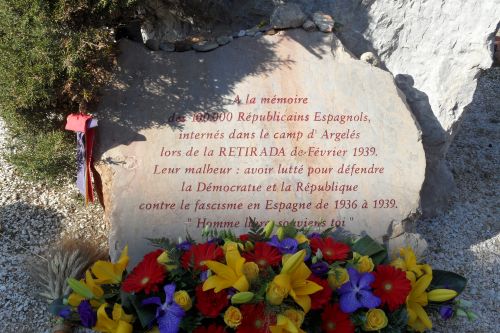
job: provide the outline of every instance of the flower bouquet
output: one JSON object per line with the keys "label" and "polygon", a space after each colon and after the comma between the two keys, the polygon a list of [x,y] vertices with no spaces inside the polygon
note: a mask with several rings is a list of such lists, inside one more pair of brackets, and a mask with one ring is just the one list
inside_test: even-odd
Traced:
{"label": "flower bouquet", "polygon": [[135,268],[127,273],[128,255],[126,246],[117,262],[96,261],[84,276],[67,279],[72,292],[64,298],[56,300],[51,307],[52,311],[68,323],[106,333],[152,332],[169,333],[182,332],[207,333],[235,332],[240,333],[357,332],[372,331],[389,332],[424,331],[433,327],[428,312],[439,313],[445,320],[455,315],[474,316],[461,301],[455,299],[465,288],[466,280],[457,274],[433,269],[427,264],[419,263],[411,248],[402,248],[397,256],[390,261],[386,248],[367,236],[356,238],[341,232],[324,231],[320,233],[296,228],[292,225],[276,228],[270,221],[266,226],[253,225],[248,234],[237,236],[227,231],[205,230],[202,235],[206,241],[197,243],[190,238],[173,243],[167,239],[149,240],[160,249],[147,254]]}

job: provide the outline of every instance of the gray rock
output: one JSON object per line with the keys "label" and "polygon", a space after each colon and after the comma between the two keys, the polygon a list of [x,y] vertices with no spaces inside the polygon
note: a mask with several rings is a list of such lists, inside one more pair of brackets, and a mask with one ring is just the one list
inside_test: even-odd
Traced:
{"label": "gray rock", "polygon": [[219,36],[216,40],[217,42],[220,46],[225,45],[229,43],[233,40],[233,37],[231,36]]}
{"label": "gray rock", "polygon": [[238,34],[238,37],[244,37],[246,35],[246,31],[244,30],[240,30]]}
{"label": "gray rock", "polygon": [[327,33],[332,32],[335,23],[332,17],[329,15],[322,12],[315,12],[313,15],[313,20],[316,25],[320,31]]}
{"label": "gray rock", "polygon": [[219,47],[219,46],[218,42],[212,41],[202,41],[204,42],[197,43],[193,45],[193,49],[199,52],[206,52],[211,51]]}
{"label": "gray rock", "polygon": [[276,7],[272,14],[270,19],[272,27],[277,29],[296,28],[302,26],[306,19],[306,15],[304,13],[301,9],[299,5],[292,3],[287,3],[289,4],[280,5]]}
{"label": "gray rock", "polygon": [[145,44],[147,48],[153,51],[158,51],[160,45],[158,40],[152,39],[148,39]]}
{"label": "gray rock", "polygon": [[[464,111],[473,98],[479,73],[492,65],[492,45],[500,14],[500,7],[497,0],[471,0],[441,1],[405,0],[398,1],[388,0],[367,1],[337,0],[327,7],[344,26],[339,36],[353,54],[360,55],[370,49],[380,55],[382,64],[396,76],[400,74],[408,77],[412,84],[398,85],[407,96],[410,105],[422,128],[424,145],[427,158],[427,174],[422,193],[422,207],[424,215],[432,216],[445,211],[454,187],[452,176],[444,160],[446,153],[458,127]],[[308,11],[325,9],[310,2],[301,1]]]}
{"label": "gray rock", "polygon": [[313,21],[309,20],[306,20],[302,26],[302,28],[306,31],[310,32],[316,30],[316,25]]}
{"label": "gray rock", "polygon": [[159,48],[160,50],[168,52],[171,52],[175,51],[175,44],[166,42],[168,43],[160,43]]}
{"label": "gray rock", "polygon": [[380,63],[380,61],[376,55],[372,52],[365,52],[360,56],[360,60],[361,60],[373,65],[374,66],[379,67]]}
{"label": "gray rock", "polygon": [[175,51],[178,52],[184,52],[192,50],[192,44],[186,41],[178,41],[174,43],[175,47]]}

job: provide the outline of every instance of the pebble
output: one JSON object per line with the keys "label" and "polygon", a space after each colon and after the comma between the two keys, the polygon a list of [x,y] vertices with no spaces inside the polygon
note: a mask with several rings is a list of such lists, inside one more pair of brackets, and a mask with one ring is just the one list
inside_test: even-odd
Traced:
{"label": "pebble", "polygon": [[148,39],[145,44],[147,48],[148,48],[153,51],[158,51],[160,46],[160,44],[158,40],[152,39]]}
{"label": "pebble", "polygon": [[329,15],[322,12],[315,12],[313,15],[313,21],[320,31],[327,33],[332,32],[335,23],[332,17]]}
{"label": "pebble", "polygon": [[164,42],[165,43],[160,43],[159,48],[161,50],[167,52],[171,52],[175,51],[175,45],[174,43]]}
{"label": "pebble", "polygon": [[233,37],[229,36],[221,36],[216,39],[216,40],[220,47],[221,46],[225,45],[229,43],[233,40]]}
{"label": "pebble", "polygon": [[306,31],[311,32],[316,30],[316,25],[313,21],[309,20],[306,20],[303,25],[302,28]]}
{"label": "pebble", "polygon": [[219,47],[219,45],[217,42],[213,41],[202,41],[204,42],[197,43],[193,45],[193,49],[199,52],[206,52],[211,51]]}

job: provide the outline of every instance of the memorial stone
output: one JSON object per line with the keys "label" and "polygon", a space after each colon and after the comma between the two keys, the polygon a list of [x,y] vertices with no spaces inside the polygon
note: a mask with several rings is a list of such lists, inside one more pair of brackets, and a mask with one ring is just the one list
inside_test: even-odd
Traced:
{"label": "memorial stone", "polygon": [[425,158],[419,129],[390,73],[354,58],[333,34],[294,30],[270,36],[238,39],[211,52],[151,53],[138,44],[124,40],[115,81],[104,91],[99,113],[104,115],[99,127],[99,143],[96,167],[107,218],[111,225],[110,248],[114,256],[127,243],[135,263],[149,248],[146,238],[170,237],[175,240],[187,232],[198,240],[204,228],[230,229],[239,234],[248,231],[251,219],[263,225],[270,219],[283,226],[294,221],[298,227],[309,227],[313,229],[342,228],[356,234],[366,233],[379,240],[391,235],[392,226],[412,217],[419,209],[419,194],[424,178]]}

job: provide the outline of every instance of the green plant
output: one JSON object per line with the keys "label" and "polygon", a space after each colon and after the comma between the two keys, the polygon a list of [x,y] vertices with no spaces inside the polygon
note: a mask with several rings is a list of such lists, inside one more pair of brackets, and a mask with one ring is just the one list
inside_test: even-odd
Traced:
{"label": "green plant", "polygon": [[128,19],[136,1],[124,0],[60,0],[56,1],[30,0],[5,0],[0,3],[0,115],[4,120],[15,147],[7,153],[7,159],[26,176],[48,180],[74,173],[74,135],[63,132],[65,118],[70,113],[78,111],[81,106],[96,102],[98,98],[98,91],[109,79],[116,54],[116,47],[111,33],[112,27]]}

